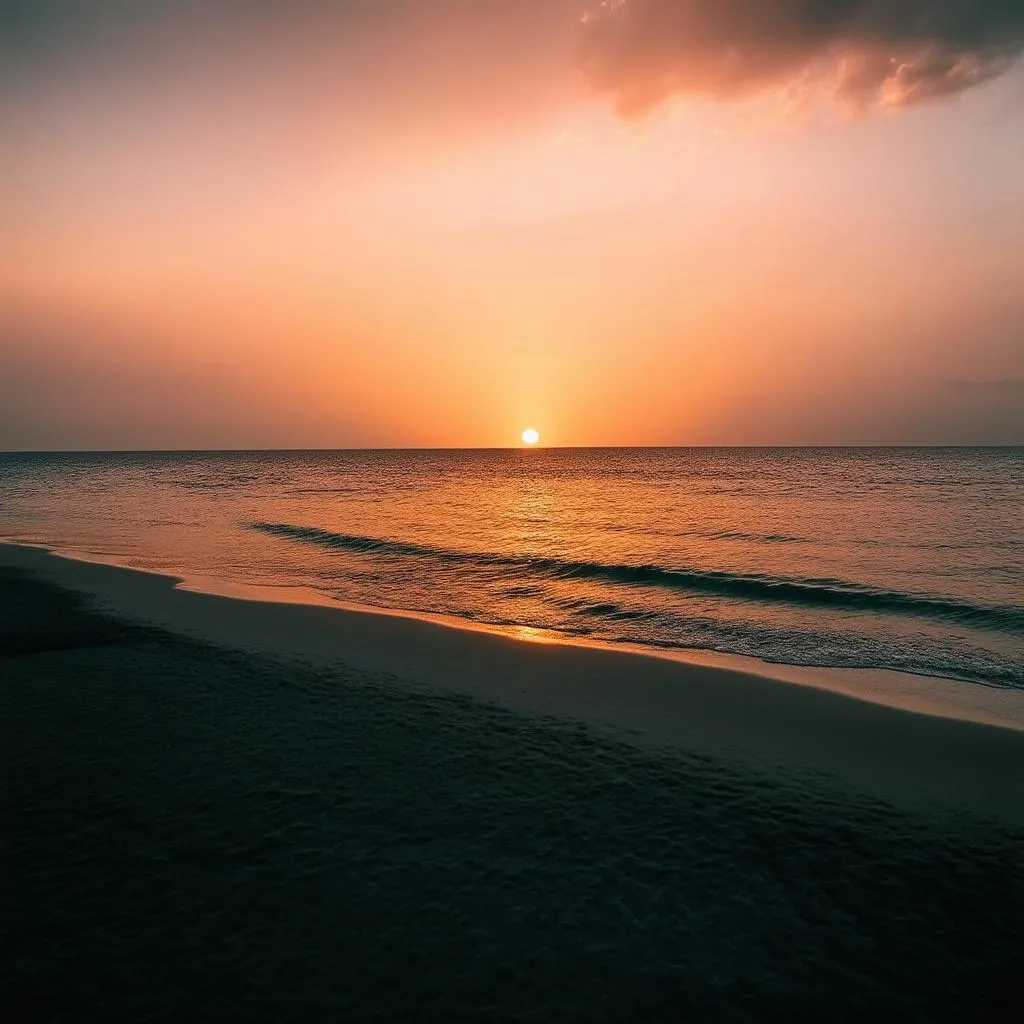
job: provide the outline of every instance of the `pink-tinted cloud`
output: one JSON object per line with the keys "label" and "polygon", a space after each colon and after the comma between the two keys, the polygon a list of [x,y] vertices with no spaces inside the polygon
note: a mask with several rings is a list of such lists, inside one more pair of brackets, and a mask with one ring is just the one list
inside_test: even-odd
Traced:
{"label": "pink-tinted cloud", "polygon": [[676,94],[725,99],[749,96],[768,89],[824,87],[843,103],[857,108],[902,107],[964,91],[1007,71],[1024,50],[1024,4],[1017,0],[604,0],[582,16],[582,63],[593,88],[612,95],[619,110],[626,116],[640,114]]}

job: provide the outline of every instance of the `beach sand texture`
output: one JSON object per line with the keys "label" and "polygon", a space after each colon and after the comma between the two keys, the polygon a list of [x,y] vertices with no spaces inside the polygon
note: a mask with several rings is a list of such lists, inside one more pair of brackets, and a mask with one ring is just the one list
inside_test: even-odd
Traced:
{"label": "beach sand texture", "polygon": [[1003,1020],[1024,966],[1024,827],[1021,796],[1024,732],[888,708],[825,691],[718,669],[463,632],[413,620],[241,601],[173,590],[167,578],[58,559],[36,550],[4,547],[0,561],[0,657],[4,799],[5,1003],[17,1019],[744,1020]]}

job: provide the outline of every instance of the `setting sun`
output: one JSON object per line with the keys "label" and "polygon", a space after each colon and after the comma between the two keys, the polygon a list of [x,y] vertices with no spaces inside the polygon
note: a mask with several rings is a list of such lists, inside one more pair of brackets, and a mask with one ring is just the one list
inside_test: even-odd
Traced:
{"label": "setting sun", "polygon": [[532,446],[537,444],[540,440],[540,435],[538,431],[532,428],[525,429],[521,435],[521,439],[524,444]]}

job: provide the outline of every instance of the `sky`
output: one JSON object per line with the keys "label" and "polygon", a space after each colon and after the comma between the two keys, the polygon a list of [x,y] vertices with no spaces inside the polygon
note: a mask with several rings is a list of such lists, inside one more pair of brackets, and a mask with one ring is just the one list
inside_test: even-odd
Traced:
{"label": "sky", "polygon": [[1021,0],[204,0],[0,0],[0,450],[514,445],[528,425],[554,445],[1024,444],[1024,24]]}

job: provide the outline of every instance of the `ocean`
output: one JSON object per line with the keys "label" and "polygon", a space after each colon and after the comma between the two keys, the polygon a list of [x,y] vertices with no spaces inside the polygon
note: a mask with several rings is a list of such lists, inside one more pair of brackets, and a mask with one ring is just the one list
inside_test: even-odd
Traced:
{"label": "ocean", "polygon": [[1024,448],[752,449],[592,449],[0,454],[0,537],[195,579],[298,591],[349,604],[442,616],[540,637],[567,637],[661,649],[708,649],[786,664],[894,669],[995,687],[1024,688]]}

